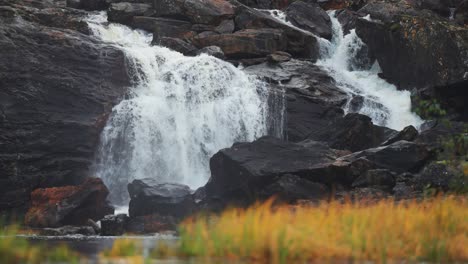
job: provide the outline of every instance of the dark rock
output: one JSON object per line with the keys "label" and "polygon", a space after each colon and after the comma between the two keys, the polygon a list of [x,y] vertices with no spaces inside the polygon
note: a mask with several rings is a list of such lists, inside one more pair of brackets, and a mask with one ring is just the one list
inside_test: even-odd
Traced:
{"label": "dark rock", "polygon": [[55,227],[63,225],[87,225],[88,219],[99,220],[106,215],[114,213],[114,208],[107,203],[106,199],[109,193],[107,188],[103,183],[101,179],[95,178],[88,178],[84,183],[78,186],[70,186],[42,189],[38,189],[32,192],[31,196],[32,204],[25,218],[25,224],[32,227]]}
{"label": "dark rock", "polygon": [[101,228],[98,224],[98,223],[91,219],[88,219],[87,222],[87,226],[88,226],[92,227],[96,234],[99,234],[101,232]]}
{"label": "dark rock", "polygon": [[356,27],[356,20],[360,17],[357,12],[347,9],[342,9],[344,10],[337,11],[336,15],[338,20],[342,26],[343,28],[343,32],[345,35],[350,33],[350,31]]}
{"label": "dark rock", "polygon": [[234,32],[235,27],[234,20],[230,19],[232,20],[225,20],[220,23],[220,25],[215,28],[214,29],[215,32],[222,34],[229,34]]}
{"label": "dark rock", "polygon": [[396,173],[411,172],[418,172],[433,156],[433,152],[428,149],[426,145],[404,141],[400,141],[387,146],[369,149],[346,156],[342,157],[337,160],[340,163],[345,162],[355,162],[361,159],[364,159],[370,162],[377,169],[387,169]]}
{"label": "dark rock", "polygon": [[272,54],[269,54],[267,57],[268,62],[271,63],[278,63],[290,61],[292,57],[291,54],[290,54],[286,52],[278,51]]}
{"label": "dark rock", "polygon": [[430,10],[446,18],[449,18],[450,14],[450,8],[454,8],[457,7],[460,1],[456,0],[421,0],[419,6],[420,8]]}
{"label": "dark rock", "polygon": [[244,70],[247,72],[256,75],[268,82],[273,89],[286,89],[286,94],[287,126],[286,131],[288,140],[295,142],[301,141],[305,139],[314,131],[318,131],[332,123],[334,120],[343,116],[342,106],[346,103],[348,96],[342,90],[335,85],[335,81],[324,71],[309,61],[292,60],[287,62],[272,64],[265,63],[249,67]]}
{"label": "dark rock", "polygon": [[151,215],[134,217],[130,218],[128,222],[126,227],[126,231],[130,233],[141,234],[159,233],[166,231],[172,231],[176,230],[177,226],[177,221],[174,217],[170,216],[159,216],[161,215]]}
{"label": "dark rock", "polygon": [[338,192],[337,191],[335,199],[339,201],[354,201],[358,202],[362,205],[389,198],[390,194],[386,191],[380,188],[370,187],[366,187],[364,188],[357,188],[350,190]]}
{"label": "dark rock", "polygon": [[376,170],[369,170],[363,175],[358,178],[353,182],[352,187],[356,187],[360,188],[365,187],[379,187],[385,190],[391,190],[395,187],[396,181],[396,175],[390,171],[385,169],[378,169]]}
{"label": "dark rock", "polygon": [[357,11],[370,1],[366,0],[318,0],[317,3],[319,3],[322,8],[326,10],[341,10],[346,9],[352,11]]}
{"label": "dark rock", "polygon": [[299,200],[317,200],[327,198],[329,194],[329,189],[326,185],[312,182],[301,178],[295,175],[291,175],[287,174],[289,175],[284,175],[278,178],[278,180],[266,186],[260,190],[259,195],[260,199],[265,200],[272,197],[282,202],[293,203]]}
{"label": "dark rock", "polygon": [[416,139],[418,137],[419,133],[417,129],[413,126],[407,126],[409,127],[405,127],[402,131],[398,132],[396,132],[392,135],[383,143],[381,144],[384,146],[392,144],[398,141],[404,140],[407,141],[412,141]]}
{"label": "dark rock", "polygon": [[229,1],[209,0],[154,0],[154,7],[158,16],[169,17],[189,20],[193,23],[198,24],[218,24],[223,20],[232,18],[235,12],[234,7]]}
{"label": "dark rock", "polygon": [[397,182],[395,186],[392,191],[395,198],[396,199],[406,199],[415,198],[417,194],[412,186],[407,184],[403,182]]}
{"label": "dark rock", "polygon": [[456,9],[454,15],[456,20],[458,24],[463,25],[467,25],[468,23],[468,0],[465,0],[461,2]]}
{"label": "dark rock", "polygon": [[138,3],[133,3],[124,2],[120,3],[115,3],[111,4],[108,13],[108,18],[109,22],[115,22],[120,23],[126,25],[132,25],[133,19],[136,16],[151,16],[154,12],[152,6],[148,4]]}
{"label": "dark rock", "polygon": [[440,120],[438,121],[434,121],[428,122],[422,125],[420,134],[415,140],[414,142],[421,143],[425,144],[429,146],[433,149],[438,151],[440,156],[444,152],[460,152],[460,153],[464,151],[458,151],[455,149],[446,149],[445,143],[449,142],[466,131],[467,125],[461,122],[453,122]]}
{"label": "dark rock", "polygon": [[433,188],[445,191],[449,189],[451,181],[454,177],[454,175],[445,164],[431,163],[423,169],[421,173],[414,178],[414,182],[417,188],[421,190],[425,188]]}
{"label": "dark rock", "polygon": [[129,214],[131,218],[155,214],[163,216],[172,216],[176,218],[182,218],[188,216],[193,212],[195,204],[193,199],[191,190],[188,186],[177,184],[159,184],[153,179],[144,179],[140,180],[135,180],[127,186],[131,200],[129,206]]}
{"label": "dark rock", "polygon": [[287,19],[294,25],[302,29],[313,33],[323,38],[331,40],[332,36],[332,27],[330,18],[326,12],[316,3],[309,3],[302,1],[295,1],[286,9]]}
{"label": "dark rock", "polygon": [[187,56],[192,56],[196,54],[197,52],[197,48],[191,44],[183,40],[177,38],[173,38],[164,37],[160,38],[159,37],[159,42],[154,42],[154,39],[152,44],[154,45],[158,45],[166,47],[178,52],[179,52]]}
{"label": "dark rock", "polygon": [[40,230],[39,235],[44,236],[64,236],[77,235],[92,236],[96,235],[96,233],[92,227],[88,226],[62,226],[64,227],[56,228],[45,228]]}
{"label": "dark rock", "polygon": [[246,5],[250,7],[262,9],[283,9],[290,5],[289,4],[293,2],[295,0],[239,0],[241,3]]}
{"label": "dark rock", "polygon": [[427,11],[420,11],[410,7],[403,1],[391,2],[375,1],[363,7],[359,12],[363,14],[371,14],[372,21],[361,19],[356,20],[356,32],[367,45],[371,56],[378,60],[383,72],[382,77],[402,88],[411,89],[415,87],[421,88],[426,87],[441,86],[448,90],[450,85],[463,82],[468,79],[468,29],[447,22],[447,20]]}
{"label": "dark rock", "polygon": [[224,53],[220,47],[214,46],[209,46],[201,49],[197,52],[197,55],[204,54],[206,54],[220,59],[224,59],[225,57]]}
{"label": "dark rock", "polygon": [[388,138],[391,133],[396,131],[387,128],[374,125],[369,117],[359,114],[349,114],[344,117],[336,119],[328,125],[313,131],[309,134],[308,138],[313,140],[327,142],[331,148],[337,149],[348,150],[354,152],[378,146]]}
{"label": "dark rock", "polygon": [[31,4],[40,2],[6,1],[15,11],[17,18],[11,19],[0,15],[0,81],[0,160],[0,176],[1,186],[9,189],[0,193],[0,210],[13,210],[18,207],[26,208],[30,200],[30,193],[33,189],[40,188],[80,184],[89,174],[89,169],[93,164],[95,151],[101,131],[112,108],[125,95],[130,84],[125,65],[125,56],[120,50],[84,34],[88,29],[83,19],[84,12],[76,10],[50,7],[44,8],[33,8],[22,4]]}
{"label": "dark rock", "polygon": [[286,174],[293,174],[309,181],[331,185],[337,183],[350,185],[353,180],[346,171],[347,168],[332,165],[340,153],[327,147],[326,145],[310,141],[299,143],[290,143],[281,141],[275,138],[265,137],[250,143],[238,143],[227,149],[223,149],[213,156],[210,161],[211,177],[208,183],[205,187],[207,196],[221,199],[226,204],[235,203],[247,205],[260,198],[259,193],[263,190],[268,193],[264,188],[269,185],[273,188],[283,184],[277,180]]}
{"label": "dark rock", "polygon": [[117,215],[109,215],[104,217],[101,221],[101,236],[120,236],[124,234],[125,233],[127,224],[128,224],[129,218],[126,214],[121,214]]}
{"label": "dark rock", "polygon": [[66,3],[67,6],[73,8],[88,10],[88,11],[103,10],[107,9],[109,6],[108,2],[105,0],[67,0]]}
{"label": "dark rock", "polygon": [[227,58],[258,57],[265,56],[276,51],[283,51],[287,49],[287,42],[286,37],[281,30],[273,29],[248,29],[244,30],[238,31],[233,34],[213,35],[202,37],[199,34],[193,41],[195,45],[201,48],[209,46],[217,46],[222,49]]}
{"label": "dark rock", "polygon": [[243,7],[245,8],[239,8],[235,18],[236,28],[241,29],[264,29],[268,28],[281,30],[286,39],[287,45],[285,49],[280,51],[285,51],[297,57],[301,57],[313,60],[315,61],[319,55],[319,45],[316,38],[311,33],[297,29],[279,21],[271,16],[260,11]]}

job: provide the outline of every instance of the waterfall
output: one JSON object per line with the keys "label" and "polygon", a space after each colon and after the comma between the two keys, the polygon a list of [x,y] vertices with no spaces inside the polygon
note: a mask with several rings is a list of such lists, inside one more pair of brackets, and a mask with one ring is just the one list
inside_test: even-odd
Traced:
{"label": "waterfall", "polygon": [[[399,91],[397,87],[387,82],[379,77],[380,67],[377,61],[371,64],[367,56],[365,44],[357,35],[354,29],[345,35],[341,24],[335,15],[336,11],[330,11],[329,14],[332,24],[333,36],[331,41],[316,36],[320,45],[321,58],[317,63],[335,79],[336,85],[349,95],[349,99],[344,108],[345,113],[357,112],[371,117],[374,123],[381,126],[385,126],[393,129],[400,130],[409,125],[413,125],[417,127],[424,121],[411,111],[411,99],[409,91]],[[271,10],[267,12],[276,19],[297,29],[299,29],[286,20],[286,16],[283,11],[275,10]],[[370,16],[363,18],[370,20]]]}
{"label": "waterfall", "polygon": [[133,179],[154,178],[163,183],[169,182],[185,184],[194,189],[204,185],[210,177],[209,158],[222,148],[230,147],[234,142],[245,141],[252,141],[259,137],[269,134],[281,137],[283,132],[282,123],[276,119],[283,119],[284,104],[277,100],[285,100],[281,93],[271,96],[265,83],[228,63],[207,55],[188,57],[164,47],[150,45],[152,38],[151,34],[116,24],[108,24],[105,12],[90,16],[88,23],[95,36],[121,49],[126,54],[128,71],[134,82],[128,97],[115,107],[102,134],[95,168],[97,176],[101,177],[109,188],[111,193],[111,201],[120,205],[128,200],[127,185]]}

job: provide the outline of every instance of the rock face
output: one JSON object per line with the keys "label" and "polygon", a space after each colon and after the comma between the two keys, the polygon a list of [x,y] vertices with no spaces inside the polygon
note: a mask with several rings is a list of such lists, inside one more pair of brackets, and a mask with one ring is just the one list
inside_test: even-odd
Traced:
{"label": "rock face", "polygon": [[163,216],[172,216],[176,218],[182,218],[192,213],[195,205],[190,188],[188,186],[177,184],[160,184],[154,179],[145,179],[141,180],[136,180],[128,185],[128,189],[131,199],[129,207],[129,213],[132,218],[140,216],[144,216],[156,214]]}
{"label": "rock face", "polygon": [[84,34],[88,32],[86,24],[81,18],[82,13],[72,10],[38,6],[34,8],[27,5],[34,3],[29,1],[0,1],[3,9],[8,8],[13,12],[0,12],[0,102],[0,177],[2,192],[0,196],[0,211],[28,206],[31,191],[36,188],[69,185],[81,183],[87,176],[94,157],[94,153],[101,131],[112,108],[126,92],[129,80],[125,67],[125,59],[122,52],[111,46],[103,44]]}
{"label": "rock face", "polygon": [[32,204],[26,215],[25,224],[32,227],[56,227],[64,225],[87,225],[88,219],[97,221],[101,219],[106,215],[114,214],[114,208],[108,204],[106,200],[109,193],[101,179],[93,178],[89,178],[82,184],[78,186],[71,186],[42,189],[35,190],[31,195]]}
{"label": "rock face", "polygon": [[326,12],[317,4],[313,3],[309,3],[302,1],[295,1],[286,9],[287,18],[292,24],[298,27],[307,31],[312,32],[323,38],[330,39],[332,38],[332,27],[330,18]]}
{"label": "rock face", "polygon": [[446,19],[426,11],[419,11],[406,5],[402,2],[391,3],[384,1],[375,1],[363,7],[359,12],[363,14],[369,14],[373,20],[358,19],[356,25],[356,32],[368,46],[371,54],[378,60],[383,72],[383,77],[403,88],[432,86],[443,87],[453,84],[463,82],[468,78],[468,29],[448,23]]}

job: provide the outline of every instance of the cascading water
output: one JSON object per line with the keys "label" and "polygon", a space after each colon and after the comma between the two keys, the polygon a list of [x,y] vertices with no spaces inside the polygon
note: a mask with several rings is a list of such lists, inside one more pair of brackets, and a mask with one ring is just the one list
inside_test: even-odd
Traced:
{"label": "cascading water", "polygon": [[[398,91],[396,87],[379,77],[380,68],[377,62],[370,66],[366,54],[361,52],[366,48],[364,42],[359,38],[354,29],[345,35],[341,24],[335,16],[335,10],[328,13],[332,23],[333,36],[331,41],[316,36],[320,45],[321,58],[316,64],[324,69],[335,79],[337,86],[347,93],[350,99],[344,108],[345,112],[357,112],[371,117],[375,124],[395,129],[400,130],[409,125],[413,125],[417,127],[423,122],[418,116],[411,111],[411,103],[410,92],[406,91]],[[290,26],[294,27],[291,23],[286,20],[286,16],[282,11],[276,10],[270,10],[268,13],[276,19]],[[360,98],[361,102],[354,104],[352,98]],[[364,19],[371,19],[369,16]]]}
{"label": "cascading water", "polygon": [[282,127],[269,124],[272,117],[268,115],[282,110],[281,103],[272,105],[280,105],[281,109],[269,109],[269,94],[265,84],[228,63],[210,56],[187,57],[163,47],[151,46],[152,35],[117,24],[108,24],[104,12],[89,18],[88,22],[94,35],[122,49],[127,56],[127,68],[134,81],[134,85],[128,98],[115,107],[103,132],[96,167],[96,174],[103,179],[111,192],[111,200],[115,203],[123,203],[129,198],[126,189],[128,183],[134,179],[149,178],[156,178],[162,183],[181,183],[196,188],[205,184],[209,177],[209,158],[219,150],[240,141],[251,141],[269,133],[278,136],[282,136]]}

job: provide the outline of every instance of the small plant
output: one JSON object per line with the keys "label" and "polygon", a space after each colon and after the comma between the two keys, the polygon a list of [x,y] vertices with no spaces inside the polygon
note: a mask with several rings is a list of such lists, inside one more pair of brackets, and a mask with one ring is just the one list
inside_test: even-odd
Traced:
{"label": "small plant", "polygon": [[418,115],[424,119],[437,119],[445,117],[447,114],[446,110],[443,109],[440,104],[436,99],[431,99],[433,100],[417,100],[416,102],[416,106],[414,110]]}

